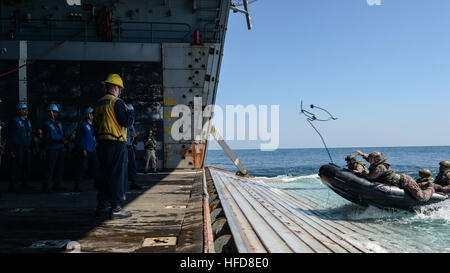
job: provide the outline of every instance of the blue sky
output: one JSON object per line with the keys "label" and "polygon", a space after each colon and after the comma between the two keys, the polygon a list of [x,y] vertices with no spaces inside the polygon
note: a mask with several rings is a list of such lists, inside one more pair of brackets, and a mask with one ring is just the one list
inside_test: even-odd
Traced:
{"label": "blue sky", "polygon": [[[365,0],[259,0],[250,6],[253,28],[248,32],[243,14],[230,14],[227,36],[216,103],[224,109],[227,104],[280,105],[280,148],[300,148],[323,147],[319,137],[299,113],[300,100],[326,108],[338,117],[337,121],[316,124],[330,147],[450,145],[450,0],[381,0],[381,6],[369,6]],[[229,141],[230,146],[235,149],[248,148],[259,148],[259,141]],[[213,142],[210,148],[218,148],[217,144]]]}

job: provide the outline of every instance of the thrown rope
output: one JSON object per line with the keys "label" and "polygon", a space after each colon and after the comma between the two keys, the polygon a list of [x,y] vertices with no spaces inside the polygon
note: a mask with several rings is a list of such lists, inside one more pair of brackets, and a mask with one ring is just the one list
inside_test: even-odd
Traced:
{"label": "thrown rope", "polygon": [[325,141],[323,137],[316,127],[314,126],[312,122],[315,121],[321,121],[338,120],[331,113],[324,109],[320,107],[315,106],[311,104],[310,107],[312,109],[316,108],[321,110],[325,112],[329,115],[329,118],[325,119],[318,119],[315,114],[310,112],[303,109],[303,101],[301,101],[301,114],[303,114],[307,117],[307,121],[320,137],[322,141],[330,159],[331,163],[334,163],[328,148]]}

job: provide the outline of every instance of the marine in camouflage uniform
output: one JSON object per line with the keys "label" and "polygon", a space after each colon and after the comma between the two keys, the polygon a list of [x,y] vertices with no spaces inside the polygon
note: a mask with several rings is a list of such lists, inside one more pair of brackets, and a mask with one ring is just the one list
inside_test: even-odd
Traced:
{"label": "marine in camouflage uniform", "polygon": [[417,200],[425,202],[429,200],[435,191],[433,186],[429,186],[424,190],[422,190],[418,183],[410,176],[405,174],[397,174],[390,168],[391,164],[386,161],[381,152],[374,152],[370,154],[366,154],[361,152],[360,150],[354,151],[362,156],[366,160],[370,163],[369,169],[369,173],[367,177],[370,181],[374,181],[397,187],[402,188],[407,191]]}
{"label": "marine in camouflage uniform", "polygon": [[146,139],[144,140],[145,156],[145,163],[144,172],[147,173],[150,165],[151,169],[152,172],[156,172],[156,168],[157,162],[156,152],[157,144],[155,138],[153,137],[153,133],[150,129],[149,131],[148,129]]}
{"label": "marine in camouflage uniform", "polygon": [[438,192],[450,193],[450,161],[444,161],[440,162],[440,167],[439,172],[436,177],[435,180],[434,189]]}
{"label": "marine in camouflage uniform", "polygon": [[426,169],[421,169],[419,172],[419,177],[416,181],[422,190],[424,190],[431,186],[432,187],[434,187],[434,179],[431,177],[432,173],[430,170]]}
{"label": "marine in camouflage uniform", "polygon": [[366,166],[365,163],[362,162],[357,160],[355,155],[351,154],[347,156],[346,155],[345,161],[346,159],[348,169],[352,171],[357,174],[369,174],[369,171]]}

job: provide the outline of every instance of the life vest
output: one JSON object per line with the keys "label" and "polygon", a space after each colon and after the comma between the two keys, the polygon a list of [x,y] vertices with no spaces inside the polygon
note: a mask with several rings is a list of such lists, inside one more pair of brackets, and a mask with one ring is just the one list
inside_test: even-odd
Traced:
{"label": "life vest", "polygon": [[112,95],[108,94],[98,100],[97,104],[94,109],[94,126],[96,137],[100,140],[111,140],[118,141],[127,142],[127,128],[120,125],[117,120],[114,109],[115,102],[120,99]]}
{"label": "life vest", "polygon": [[448,176],[447,176],[450,171],[450,168],[448,168],[443,171],[439,172],[436,177],[434,182],[439,185],[444,186],[450,185],[450,182]]}
{"label": "life vest", "polygon": [[63,138],[64,140],[64,135],[62,126],[61,122],[57,121],[53,122],[49,120],[47,120],[44,125],[46,128],[44,131],[46,135],[46,149],[60,149],[64,148],[64,144],[62,142]]}
{"label": "life vest", "polygon": [[16,126],[16,130],[12,132],[12,133],[9,140],[11,144],[21,145],[25,145],[28,146],[31,144],[32,136],[32,129],[30,120],[27,119],[23,120],[19,117],[15,117],[13,120]]}
{"label": "life vest", "polygon": [[430,187],[434,187],[434,179],[431,177],[421,177],[415,181],[419,184],[419,185],[422,190],[425,190]]}
{"label": "life vest", "polygon": [[157,143],[156,142],[153,136],[151,138],[144,142],[144,148],[147,150],[156,150]]}
{"label": "life vest", "polygon": [[370,165],[369,170],[370,171],[374,170],[377,166],[382,164],[383,165],[385,166],[387,170],[374,180],[379,181],[389,185],[397,185],[399,184],[399,180],[397,175],[395,173],[390,167],[390,163],[385,162],[385,159]]}
{"label": "life vest", "polygon": [[96,142],[92,126],[86,121],[84,121],[79,125],[80,132],[76,132],[78,133],[77,137],[79,138],[77,142],[79,146],[82,150],[86,150],[87,152],[91,152],[95,151],[96,146]]}
{"label": "life vest", "polygon": [[136,131],[133,125],[131,126],[126,130],[128,130],[127,133],[127,139],[128,137],[127,145],[129,146],[133,145],[134,139],[134,138],[132,134],[136,132]]}
{"label": "life vest", "polygon": [[349,165],[349,169],[353,170],[357,170],[357,166],[360,165],[364,168],[364,173],[369,174],[369,170],[367,169],[366,164],[361,161],[356,161],[354,162]]}

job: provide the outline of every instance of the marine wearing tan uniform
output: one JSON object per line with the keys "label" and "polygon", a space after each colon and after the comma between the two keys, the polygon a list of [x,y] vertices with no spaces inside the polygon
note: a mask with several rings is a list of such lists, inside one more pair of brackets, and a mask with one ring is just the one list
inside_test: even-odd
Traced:
{"label": "marine wearing tan uniform", "polygon": [[147,173],[150,165],[152,172],[156,172],[157,160],[156,153],[157,143],[153,135],[153,131],[148,129],[147,133],[145,141],[144,139],[145,156],[144,161],[145,159],[145,165],[144,172]]}
{"label": "marine wearing tan uniform", "polygon": [[416,200],[423,201],[428,201],[431,197],[435,191],[433,186],[429,186],[423,191],[417,182],[410,176],[405,174],[397,174],[390,169],[391,164],[386,161],[381,152],[374,152],[370,154],[365,154],[358,150],[354,151],[362,156],[366,160],[370,163],[369,169],[369,173],[367,176],[368,180],[380,182],[388,185],[395,186],[402,188],[409,192]]}
{"label": "marine wearing tan uniform", "polygon": [[347,156],[346,155],[345,161],[346,159],[348,169],[352,171],[357,174],[368,174],[369,172],[369,171],[366,167],[365,163],[362,162],[357,160],[355,155],[351,154]]}
{"label": "marine wearing tan uniform", "polygon": [[441,162],[440,163],[440,167],[439,172],[436,177],[435,180],[434,188],[437,192],[441,192],[450,193],[450,161],[443,161]]}
{"label": "marine wearing tan uniform", "polygon": [[432,173],[430,170],[426,169],[421,169],[419,172],[419,177],[416,181],[422,190],[424,190],[429,187],[433,187],[434,183],[434,179],[431,177]]}

